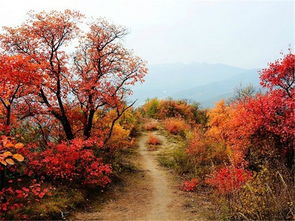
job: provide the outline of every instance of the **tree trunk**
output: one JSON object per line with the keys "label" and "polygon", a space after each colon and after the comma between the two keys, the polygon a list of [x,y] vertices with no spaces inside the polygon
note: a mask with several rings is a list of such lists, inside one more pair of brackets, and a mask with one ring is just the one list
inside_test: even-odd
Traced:
{"label": "tree trunk", "polygon": [[84,127],[84,136],[85,138],[89,138],[91,135],[91,131],[93,123],[93,119],[95,111],[94,110],[90,110],[86,124]]}
{"label": "tree trunk", "polygon": [[74,139],[74,134],[73,134],[71,126],[66,116],[62,116],[60,120],[61,123],[63,127],[64,131],[66,135],[67,140],[71,140]]}
{"label": "tree trunk", "polygon": [[11,107],[9,104],[6,108],[6,121],[5,123],[8,129],[9,128],[8,130],[7,128],[5,133],[8,137],[10,135],[10,131],[11,117]]}

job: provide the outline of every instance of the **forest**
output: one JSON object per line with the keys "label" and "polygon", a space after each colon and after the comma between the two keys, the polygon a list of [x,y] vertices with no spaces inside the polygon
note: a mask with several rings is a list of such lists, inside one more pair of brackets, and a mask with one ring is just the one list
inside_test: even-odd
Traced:
{"label": "forest", "polygon": [[[218,101],[213,108],[203,108],[199,103],[186,100],[150,98],[140,107],[129,100],[134,85],[140,85],[148,73],[147,63],[124,46],[124,38],[128,32],[124,27],[113,24],[104,19],[86,20],[86,16],[76,10],[31,12],[20,26],[5,27],[0,33],[0,220],[92,219],[113,220],[295,220],[294,155],[295,139],[295,56],[292,49],[279,57],[257,73],[262,90],[256,90],[250,86],[236,89],[232,98]],[[110,203],[118,199],[123,209],[116,213],[116,207]],[[101,209],[108,204],[112,217],[107,216],[109,211]],[[170,201],[178,215],[169,210]]]}

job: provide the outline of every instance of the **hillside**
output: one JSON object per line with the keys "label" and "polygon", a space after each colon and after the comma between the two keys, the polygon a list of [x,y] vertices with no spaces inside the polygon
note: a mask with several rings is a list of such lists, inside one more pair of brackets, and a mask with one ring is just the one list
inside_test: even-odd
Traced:
{"label": "hillside", "polygon": [[192,101],[200,102],[205,107],[210,107],[217,101],[222,98],[226,98],[231,96],[234,89],[240,85],[246,85],[250,83],[257,87],[259,79],[256,69],[251,69],[249,70],[222,64],[209,64],[203,63],[181,64],[177,63],[173,64],[151,65],[149,68],[149,73],[145,79],[144,83],[135,87],[134,89],[134,93],[131,99],[138,99],[137,105],[143,104],[146,99],[154,97],[163,98],[171,97],[181,99],[188,99]]}

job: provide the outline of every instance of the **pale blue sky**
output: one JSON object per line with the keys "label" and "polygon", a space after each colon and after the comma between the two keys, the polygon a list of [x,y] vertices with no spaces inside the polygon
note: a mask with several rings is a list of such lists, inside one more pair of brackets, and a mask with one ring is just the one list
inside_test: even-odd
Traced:
{"label": "pale blue sky", "polygon": [[281,51],[286,52],[290,44],[294,47],[295,30],[294,25],[294,1],[287,1],[281,0],[273,1],[235,0],[231,1],[213,0],[97,0],[49,0],[45,1],[35,0],[12,0],[1,2],[0,13],[0,26],[7,26],[16,25],[23,21],[28,10],[44,10],[69,8],[79,10],[88,16],[98,17],[102,16],[117,24],[125,25],[130,33],[124,42],[128,48],[134,49],[135,53],[147,60],[150,64],[169,63],[184,63],[197,62],[220,63],[249,68],[256,68],[265,67],[267,63],[279,57]]}

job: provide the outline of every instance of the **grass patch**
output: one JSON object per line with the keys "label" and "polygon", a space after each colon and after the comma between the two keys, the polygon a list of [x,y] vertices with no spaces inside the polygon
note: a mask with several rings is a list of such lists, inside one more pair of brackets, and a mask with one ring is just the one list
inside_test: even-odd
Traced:
{"label": "grass patch", "polygon": [[32,219],[64,219],[69,213],[72,210],[79,205],[86,202],[86,190],[76,189],[70,188],[66,186],[60,186],[53,191],[53,196],[43,199],[41,202],[33,204],[27,208],[27,213],[30,214]]}
{"label": "grass patch", "polygon": [[186,139],[179,135],[173,135],[169,133],[169,132],[165,130],[161,130],[161,131],[166,138],[167,140],[167,144],[164,149],[163,147],[159,153],[157,159],[161,166],[162,166],[166,167],[175,171],[178,175],[191,177],[195,174],[196,168],[195,163],[194,163],[192,158],[185,152],[186,145]]}
{"label": "grass patch", "polygon": [[163,166],[172,169],[178,174],[183,176],[184,175],[189,176],[195,174],[196,169],[191,158],[182,150],[180,149],[176,149],[172,151],[171,152],[159,154],[158,159],[159,163]]}

